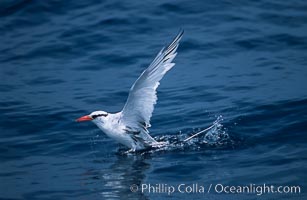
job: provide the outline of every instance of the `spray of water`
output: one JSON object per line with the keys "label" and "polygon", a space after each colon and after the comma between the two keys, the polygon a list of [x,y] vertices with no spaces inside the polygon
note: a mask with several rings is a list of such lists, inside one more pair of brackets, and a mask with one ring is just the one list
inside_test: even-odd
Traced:
{"label": "spray of water", "polygon": [[[158,136],[155,137],[155,140],[160,142],[151,149],[147,149],[141,152],[134,152],[137,153],[142,153],[140,154],[149,153],[153,153],[163,151],[194,150],[208,149],[217,148],[227,148],[234,144],[234,143],[227,132],[222,123],[223,119],[223,116],[218,116],[214,122],[210,125],[206,127],[197,129],[197,131],[187,132],[181,131],[177,134],[173,134]],[[96,136],[92,142],[95,147],[99,136]],[[127,149],[120,149],[119,152],[121,154],[126,154]],[[132,152],[127,153],[131,154]]]}
{"label": "spray of water", "polygon": [[156,140],[161,142],[161,145],[156,146],[155,148],[148,151],[152,153],[159,151],[187,150],[198,150],[205,149],[220,148],[224,148],[228,147],[234,143],[229,136],[226,130],[222,125],[223,117],[219,115],[216,120],[212,124],[205,128],[201,128],[197,131],[186,133],[182,133],[181,130],[178,134],[172,135],[167,135],[159,136],[155,137]]}

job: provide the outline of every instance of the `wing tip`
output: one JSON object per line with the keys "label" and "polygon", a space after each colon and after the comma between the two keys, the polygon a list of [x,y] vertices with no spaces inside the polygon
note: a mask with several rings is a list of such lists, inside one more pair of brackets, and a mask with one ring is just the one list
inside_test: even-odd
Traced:
{"label": "wing tip", "polygon": [[179,43],[179,42],[181,39],[184,33],[185,32],[183,28],[180,28],[178,34],[176,36],[169,45],[167,45],[168,48],[173,45],[177,43]]}
{"label": "wing tip", "polygon": [[182,27],[181,29],[180,27],[179,32],[177,35],[178,36],[181,38],[183,35],[185,31]]}
{"label": "wing tip", "polygon": [[175,38],[181,38],[183,35],[185,31],[183,28],[180,28],[178,32],[178,33]]}

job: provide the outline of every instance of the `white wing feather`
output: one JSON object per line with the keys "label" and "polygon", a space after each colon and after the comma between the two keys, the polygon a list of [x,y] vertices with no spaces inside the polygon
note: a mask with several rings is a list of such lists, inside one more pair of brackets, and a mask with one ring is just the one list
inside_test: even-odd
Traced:
{"label": "white wing feather", "polygon": [[159,85],[159,81],[163,78],[163,76],[176,64],[172,62],[176,55],[176,51],[178,47],[180,39],[182,38],[183,32],[182,30],[171,43],[167,47],[162,49],[150,65],[140,76],[133,85],[130,90],[128,98],[126,103],[121,113],[121,121],[127,126],[135,130],[141,130],[139,131],[145,130],[146,134],[148,140],[155,141],[148,134],[147,128],[150,127],[150,119],[152,115],[153,110],[157,100],[156,90]]}

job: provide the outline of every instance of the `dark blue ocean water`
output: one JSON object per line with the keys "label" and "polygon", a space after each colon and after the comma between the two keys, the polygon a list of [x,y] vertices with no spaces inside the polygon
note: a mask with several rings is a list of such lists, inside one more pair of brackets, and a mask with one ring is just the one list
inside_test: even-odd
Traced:
{"label": "dark blue ocean water", "polygon": [[[65,1],[5,0],[0,3],[0,199],[54,200],[71,199],[211,199],[307,199],[307,130],[307,3],[303,0],[283,1],[279,0],[263,1],[200,1],[96,1]],[[133,155],[123,155],[123,147],[106,137],[93,123],[75,123],[75,119],[96,110],[120,111],[126,100],[129,88],[162,47],[173,39],[181,27],[186,31],[175,59],[176,65],[163,79],[158,91],[158,101],[152,119],[151,135],[161,140],[172,141],[188,137],[192,133],[210,126],[217,119],[218,129],[201,136],[185,146]],[[177,191],[171,195],[161,192],[130,192],[130,186],[134,184],[140,188],[142,184],[164,184],[171,186],[199,184],[206,188],[220,184],[234,186],[254,184],[259,185],[267,184],[278,186],[300,186],[301,194],[218,194],[213,191],[209,193],[181,193]]]}

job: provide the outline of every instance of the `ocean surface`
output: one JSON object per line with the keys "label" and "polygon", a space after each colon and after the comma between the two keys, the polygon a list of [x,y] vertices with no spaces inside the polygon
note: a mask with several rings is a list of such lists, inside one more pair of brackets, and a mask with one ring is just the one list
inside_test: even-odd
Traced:
{"label": "ocean surface", "polygon": [[[130,1],[106,0],[73,1],[2,0],[0,6],[0,200],[29,200],[174,199],[307,199],[307,5],[305,0],[284,1],[280,0],[261,1],[230,0],[214,1],[210,0],[186,1]],[[176,66],[164,77],[158,90],[158,101],[153,114],[150,131],[154,138],[172,144],[167,148],[130,154],[124,153],[127,149],[110,139],[92,123],[76,123],[75,119],[96,110],[104,110],[112,113],[120,111],[125,103],[129,89],[140,74],[150,63],[159,51],[174,38],[181,28],[185,33],[175,58]],[[282,186],[283,192],[250,192],[230,192],[221,188],[245,186],[254,187],[264,185]],[[212,129],[183,144],[183,140],[213,124]],[[300,192],[289,191],[291,186],[300,186]],[[172,186],[176,191],[170,193]]]}

